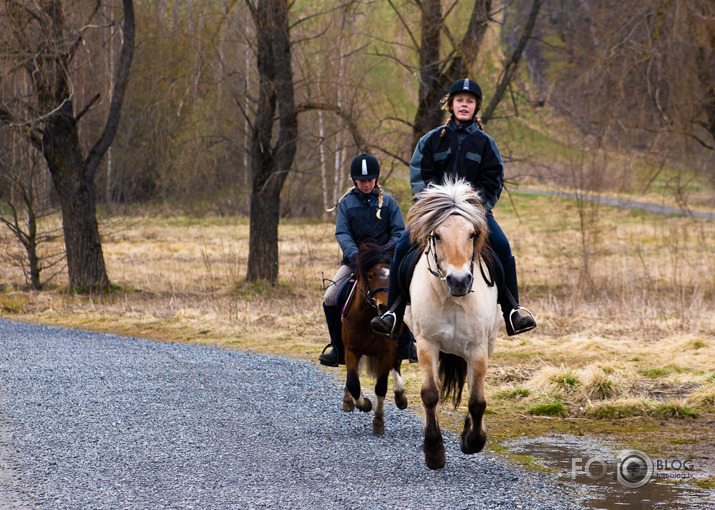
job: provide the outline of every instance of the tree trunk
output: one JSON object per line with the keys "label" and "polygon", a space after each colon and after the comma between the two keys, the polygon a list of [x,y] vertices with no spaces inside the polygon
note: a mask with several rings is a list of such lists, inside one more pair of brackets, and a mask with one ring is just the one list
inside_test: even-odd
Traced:
{"label": "tree trunk", "polygon": [[[257,45],[257,66],[259,78],[256,114],[251,130],[250,151],[251,156],[252,188],[250,215],[249,252],[246,281],[264,280],[274,285],[278,280],[278,228],[280,209],[280,193],[293,163],[296,151],[296,141],[298,132],[297,113],[294,96],[287,0],[262,0],[254,10],[252,3],[247,1],[256,25]],[[275,145],[271,144],[277,110],[278,138]]]}
{"label": "tree trunk", "polygon": [[81,153],[76,123],[72,111],[72,104],[67,102],[47,120],[43,137],[43,152],[61,202],[62,222],[67,260],[70,288],[103,289],[109,286],[96,218],[94,189],[92,182],[86,178],[86,163]]}
{"label": "tree trunk", "polygon": [[133,0],[122,0],[124,17],[122,46],[115,79],[112,85],[112,95],[106,123],[100,136],[84,158],[79,139],[77,123],[82,114],[75,118],[71,80],[68,74],[69,64],[82,39],[80,34],[74,43],[65,47],[60,43],[70,39],[66,33],[64,5],[61,0],[49,0],[43,7],[43,13],[35,18],[43,23],[43,33],[49,40],[39,42],[38,46],[45,48],[36,59],[25,64],[28,73],[34,81],[39,108],[46,114],[42,131],[42,150],[61,202],[62,220],[70,287],[97,290],[105,289],[109,286],[96,217],[94,179],[102,159],[112,142],[118,127],[123,99],[133,55],[135,26]]}
{"label": "tree trunk", "polygon": [[441,98],[446,95],[451,84],[456,80],[467,77],[470,66],[479,53],[482,41],[487,28],[489,11],[491,7],[491,0],[475,0],[467,29],[460,43],[452,51],[453,56],[445,60],[441,55],[440,38],[440,28],[443,23],[440,0],[424,0],[421,4],[421,25],[422,33],[419,51],[420,65],[420,75],[418,107],[413,121],[412,146],[415,147],[420,138],[428,131],[438,126],[442,122]]}

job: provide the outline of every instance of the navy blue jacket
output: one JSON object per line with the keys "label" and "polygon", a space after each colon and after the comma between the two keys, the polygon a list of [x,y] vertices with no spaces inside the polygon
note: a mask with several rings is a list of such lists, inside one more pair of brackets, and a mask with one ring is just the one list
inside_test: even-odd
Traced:
{"label": "navy blue jacket", "polygon": [[398,241],[405,226],[403,216],[395,199],[387,193],[383,193],[383,204],[381,212],[381,219],[377,219],[378,196],[377,189],[366,195],[354,187],[339,203],[336,224],[335,236],[343,252],[342,264],[349,264],[353,262],[358,252],[358,246],[370,238],[381,246]]}
{"label": "navy blue jacket", "polygon": [[495,142],[490,136],[480,130],[476,122],[466,126],[459,126],[452,122],[447,125],[444,135],[440,137],[443,125],[429,132],[421,138],[416,147],[410,164],[410,182],[414,195],[433,182],[441,184],[447,176],[465,179],[479,192],[488,213],[495,206],[503,189],[504,171],[503,161]]}

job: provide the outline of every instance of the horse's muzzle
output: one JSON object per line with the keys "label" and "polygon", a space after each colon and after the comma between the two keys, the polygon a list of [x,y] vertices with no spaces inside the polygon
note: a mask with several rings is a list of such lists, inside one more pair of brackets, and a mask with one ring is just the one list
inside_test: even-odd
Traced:
{"label": "horse's muzzle", "polygon": [[452,296],[459,297],[465,296],[467,294],[471,291],[473,280],[471,273],[467,273],[462,276],[452,275],[448,275],[445,280]]}

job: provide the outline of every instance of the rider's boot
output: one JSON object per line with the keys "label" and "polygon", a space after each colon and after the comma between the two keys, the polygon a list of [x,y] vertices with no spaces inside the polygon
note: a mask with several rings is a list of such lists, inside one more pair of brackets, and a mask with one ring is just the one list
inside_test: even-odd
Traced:
{"label": "rider's boot", "polygon": [[378,334],[392,338],[397,338],[400,333],[405,309],[404,297],[399,296],[392,305],[388,311],[384,312],[381,316],[377,316],[372,319],[370,324],[373,331]]}
{"label": "rider's boot", "polygon": [[[323,304],[324,311],[329,334],[332,342],[326,346],[319,357],[320,363],[327,366],[336,367],[340,364],[344,364],[344,353],[341,334],[341,329],[342,325],[339,308],[338,306],[330,306]],[[330,348],[328,352],[325,351]]]}
{"label": "rider's boot", "polygon": [[[518,305],[518,289],[516,267],[514,257],[510,257],[510,259],[501,261],[504,272],[504,288],[500,294],[499,300],[504,318],[508,336],[513,336],[533,329],[537,326],[534,318],[530,311]],[[528,315],[522,315],[519,311],[525,311]]]}
{"label": "rider's boot", "polygon": [[414,337],[408,327],[404,326],[402,329],[402,333],[398,339],[398,357],[401,359],[406,359],[411,363],[417,363],[418,361],[416,346]]}

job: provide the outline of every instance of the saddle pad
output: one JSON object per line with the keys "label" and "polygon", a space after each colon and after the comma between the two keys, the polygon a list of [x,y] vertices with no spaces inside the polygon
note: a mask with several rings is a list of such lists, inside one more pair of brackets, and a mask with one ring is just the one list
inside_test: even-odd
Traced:
{"label": "saddle pad", "polygon": [[409,294],[409,288],[416,265],[424,252],[417,244],[412,244],[401,262],[398,271],[398,280],[401,293],[406,300],[407,305],[410,303]]}

